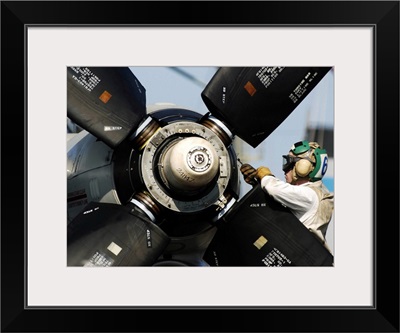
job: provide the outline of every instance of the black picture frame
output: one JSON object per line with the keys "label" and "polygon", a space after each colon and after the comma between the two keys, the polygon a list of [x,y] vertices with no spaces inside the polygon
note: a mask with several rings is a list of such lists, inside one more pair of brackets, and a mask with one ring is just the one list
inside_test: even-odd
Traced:
{"label": "black picture frame", "polygon": [[[1,328],[2,332],[120,332],[124,331],[159,332],[174,331],[267,332],[399,332],[399,171],[399,1],[220,1],[180,1],[176,2],[132,1],[1,1],[1,177]],[[22,94],[26,95],[26,28],[30,25],[116,25],[120,24],[169,25],[181,26],[194,25],[223,25],[230,26],[253,25],[310,25],[369,26],[374,28],[374,119],[373,138],[374,164],[373,168],[374,210],[374,265],[373,278],[375,289],[372,307],[288,308],[179,308],[118,309],[108,308],[27,308],[25,299],[26,273],[25,246],[28,238],[25,232],[27,203],[26,184],[26,131],[25,114],[27,106]],[[349,187],[356,191],[357,182],[371,181],[353,176],[349,181]],[[362,167],[363,160],[357,160],[353,168]]]}

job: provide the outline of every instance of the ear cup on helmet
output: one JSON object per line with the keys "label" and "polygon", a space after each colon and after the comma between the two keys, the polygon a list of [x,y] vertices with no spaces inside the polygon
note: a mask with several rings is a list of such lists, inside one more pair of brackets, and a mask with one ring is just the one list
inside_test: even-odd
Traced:
{"label": "ear cup on helmet", "polygon": [[306,159],[301,159],[295,163],[294,171],[298,177],[305,177],[313,170],[313,166],[311,162]]}

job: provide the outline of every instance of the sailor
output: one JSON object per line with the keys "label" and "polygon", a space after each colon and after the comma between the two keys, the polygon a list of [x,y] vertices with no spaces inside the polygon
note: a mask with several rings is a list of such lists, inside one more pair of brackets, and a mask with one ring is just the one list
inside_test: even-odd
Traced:
{"label": "sailor", "polygon": [[259,182],[264,191],[265,191],[278,202],[290,209],[293,214],[318,238],[327,249],[331,252],[325,238],[328,226],[332,218],[334,206],[334,194],[330,192],[323,183],[322,179],[327,170],[328,164],[328,156],[326,150],[321,147],[317,142],[310,142],[305,140],[293,144],[287,155],[283,155],[283,164],[282,169],[285,175],[285,181],[280,180],[274,176],[268,167],[262,166],[256,169],[248,164],[243,164],[240,169],[246,182],[254,186]]}

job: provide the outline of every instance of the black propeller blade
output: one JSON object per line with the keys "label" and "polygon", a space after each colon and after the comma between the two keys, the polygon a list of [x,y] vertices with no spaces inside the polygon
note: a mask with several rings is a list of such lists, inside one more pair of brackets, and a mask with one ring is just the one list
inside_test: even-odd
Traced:
{"label": "black propeller blade", "polygon": [[333,67],[221,67],[206,86],[201,95],[204,102],[211,113],[216,117],[225,122],[231,131],[253,147],[257,147],[264,140],[287,118],[329,71]]}
{"label": "black propeller blade", "polygon": [[67,266],[152,266],[164,251],[170,242],[170,238],[156,225],[148,219],[146,215],[137,207],[132,204],[124,206],[116,204],[106,203],[91,202],[85,208],[75,219],[68,224],[67,236]]}
{"label": "black propeller blade", "polygon": [[128,67],[68,67],[67,72],[67,116],[75,123],[99,139],[103,141],[112,148],[116,147],[136,129],[146,114],[146,100],[145,89],[131,71]]}
{"label": "black propeller blade", "polygon": [[257,185],[242,198],[233,209],[219,222],[218,231],[205,252],[204,259],[210,266],[333,266],[333,256],[323,245],[290,211],[275,201]]}

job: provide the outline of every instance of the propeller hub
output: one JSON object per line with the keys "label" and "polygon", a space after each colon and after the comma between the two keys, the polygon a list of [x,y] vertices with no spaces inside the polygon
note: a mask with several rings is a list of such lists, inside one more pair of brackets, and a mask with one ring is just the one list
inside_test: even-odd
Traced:
{"label": "propeller hub", "polygon": [[157,203],[172,211],[183,213],[195,213],[209,208],[223,205],[224,195],[229,185],[233,168],[231,162],[231,150],[227,148],[217,134],[205,125],[192,121],[172,121],[155,132],[142,150],[141,163],[143,182],[148,192]]}
{"label": "propeller hub", "polygon": [[208,185],[216,176],[219,170],[219,161],[217,153],[211,144],[205,139],[198,137],[190,137],[181,140],[169,148],[162,163],[165,177],[170,187],[176,190],[187,191],[197,191]]}

